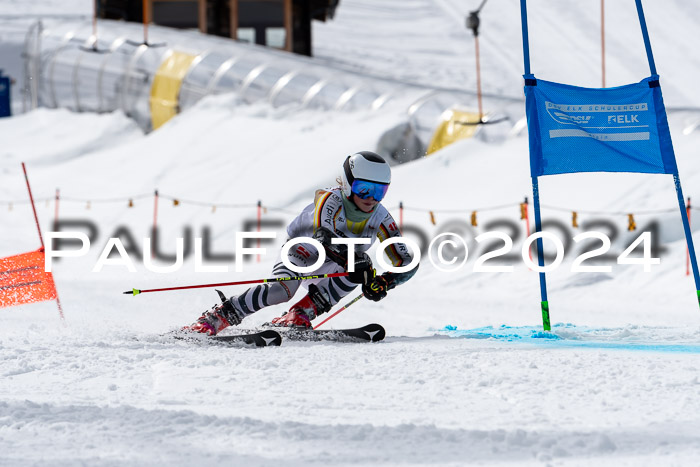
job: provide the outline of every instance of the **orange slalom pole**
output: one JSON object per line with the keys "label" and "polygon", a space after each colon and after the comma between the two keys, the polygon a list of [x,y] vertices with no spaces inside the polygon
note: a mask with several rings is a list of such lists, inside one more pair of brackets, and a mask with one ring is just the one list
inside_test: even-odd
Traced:
{"label": "orange slalom pole", "polygon": [[[153,226],[153,235],[155,236],[157,232],[157,216],[158,208],[159,194],[157,188],[154,193],[154,205]],[[152,258],[156,257],[155,256],[155,250],[151,250]]]}
{"label": "orange slalom pole", "polygon": [[[22,162],[22,167],[31,203],[40,240],[41,244],[41,251],[43,252],[45,248],[42,234],[39,222],[31,189],[25,164],[26,163]],[[56,289],[56,300],[61,320],[65,323],[65,319],[61,303]]]}
{"label": "orange slalom pole", "polygon": [[28,190],[34,216],[38,233],[40,239],[42,251],[44,248],[44,243],[42,234],[35,207],[35,205],[28,178],[26,167],[24,162],[22,162],[22,166],[26,183]]}
{"label": "orange slalom pole", "polygon": [[56,189],[55,202],[54,223],[54,228],[55,230],[58,226],[59,210],[60,192],[58,188]]}
{"label": "orange slalom pole", "polygon": [[144,44],[148,45],[148,23],[150,19],[149,17],[148,19],[148,1],[150,0],[142,0],[143,10],[142,9],[143,18],[144,40]]}
{"label": "orange slalom pole", "polygon": [[93,36],[95,41],[93,45],[95,49],[97,46],[97,4],[98,0],[94,0],[93,3],[93,16],[92,20]]}
{"label": "orange slalom pole", "polygon": [[154,210],[153,223],[153,227],[154,231],[156,230],[157,226],[157,218],[158,208],[159,194],[157,188],[154,193]]}
{"label": "orange slalom pole", "polygon": [[475,35],[476,73],[477,71],[477,94],[478,104],[479,118],[479,122],[481,122],[483,118],[482,95],[481,85],[480,66],[480,62],[479,43],[478,36]]}
{"label": "orange slalom pole", "polygon": [[[530,232],[529,211],[529,205],[527,197],[524,199],[525,209],[526,231],[526,240],[528,236],[529,238]],[[530,249],[529,252],[529,257],[532,262],[532,249]]]}

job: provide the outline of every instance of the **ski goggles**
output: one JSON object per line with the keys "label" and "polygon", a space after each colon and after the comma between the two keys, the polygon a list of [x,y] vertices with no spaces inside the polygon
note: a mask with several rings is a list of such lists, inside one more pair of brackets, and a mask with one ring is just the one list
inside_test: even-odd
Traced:
{"label": "ski goggles", "polygon": [[373,198],[378,202],[382,200],[388,189],[389,185],[387,184],[355,179],[352,184],[351,189],[352,193],[363,199]]}

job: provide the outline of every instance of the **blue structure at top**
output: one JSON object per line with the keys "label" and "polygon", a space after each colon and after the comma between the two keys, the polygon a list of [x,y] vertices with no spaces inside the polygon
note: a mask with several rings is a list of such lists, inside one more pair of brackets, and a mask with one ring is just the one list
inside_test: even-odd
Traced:
{"label": "blue structure at top", "polygon": [[[530,69],[526,0],[521,0],[521,11],[525,75],[525,87],[536,232],[541,232],[539,176],[583,172],[623,172],[661,174],[669,174],[673,176],[694,275],[698,301],[700,305],[700,276],[673,148],[666,114],[641,1],[635,0],[650,68],[651,76],[638,83],[612,88],[583,88],[536,79]],[[540,272],[542,318],[545,331],[550,331],[550,322],[545,273]],[[538,261],[540,268],[544,267],[542,237],[537,239]]]}

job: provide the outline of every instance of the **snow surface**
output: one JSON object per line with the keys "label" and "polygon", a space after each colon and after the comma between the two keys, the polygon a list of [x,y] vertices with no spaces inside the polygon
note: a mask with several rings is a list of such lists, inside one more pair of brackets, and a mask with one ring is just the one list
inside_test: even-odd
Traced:
{"label": "snow surface", "polygon": [[[267,277],[284,231],[260,263],[248,262],[241,274],[227,261],[228,272],[197,273],[191,256],[178,273],[157,275],[136,261],[136,274],[115,265],[91,272],[108,238],[121,227],[129,229],[139,250],[153,223],[153,189],[162,193],[158,213],[163,251],[174,252],[175,239],[189,226],[198,238],[209,225],[215,253],[232,252],[236,232],[255,217],[257,200],[269,208],[263,218],[287,223],[312,198],[315,188],[333,185],[343,155],[374,146],[384,130],[404,121],[408,102],[391,102],[379,112],[325,113],[242,105],[234,95],[208,98],[151,134],[143,135],[133,121],[119,113],[101,116],[43,109],[0,121],[0,210],[2,258],[39,247],[20,163],[26,161],[43,232],[52,230],[55,189],[60,188],[59,218],[93,221],[100,231],[87,257],[58,260],[54,274],[66,318],[62,323],[54,301],[0,310],[0,465],[276,465],[695,465],[700,454],[700,318],[692,278],[685,276],[685,246],[672,181],[668,176],[591,174],[545,177],[539,182],[544,205],[581,210],[579,222],[605,218],[621,232],[611,251],[616,255],[639,234],[625,232],[626,217],[583,212],[637,212],[671,209],[668,214],[636,216],[639,227],[658,218],[665,251],[660,265],[645,274],[640,266],[614,266],[611,273],[571,273],[570,266],[579,249],[573,248],[561,268],[548,275],[553,333],[541,333],[538,278],[516,257],[512,273],[472,273],[480,248],[473,244],[465,270],[447,275],[424,261],[416,277],[378,304],[360,301],[325,325],[338,328],[379,322],[387,329],[388,339],[375,345],[285,342],[281,348],[254,349],[199,346],[167,339],[162,334],[192,321],[218,299],[212,289],[125,297],[125,290]],[[410,81],[473,88],[472,40],[462,26],[463,15],[480,3],[444,0],[379,1],[343,0],[334,21],[313,25],[317,56],[334,64]],[[478,139],[457,143],[428,158],[398,167],[385,203],[398,218],[398,202],[406,204],[405,221],[432,235],[447,228],[469,235],[484,232],[490,220],[511,219],[521,226],[518,203],[531,196],[526,135],[493,146]],[[598,85],[597,8],[586,11],[582,2],[531,2],[533,69],[539,77],[592,86]],[[646,2],[649,28],[667,102],[686,108],[699,105],[696,54],[699,14],[690,2]],[[492,1],[482,11],[482,67],[486,91],[519,97],[522,70],[517,1]],[[609,3],[608,85],[637,81],[648,74],[632,1]],[[684,193],[694,199],[700,196],[699,132],[683,135],[687,114],[670,117]],[[242,327],[253,328],[285,310],[271,307],[247,319]],[[570,224],[570,213],[544,208],[544,217]],[[478,208],[479,226],[470,233],[464,224]],[[88,2],[74,1],[66,9],[75,12]],[[45,11],[56,12],[57,2],[44,1]],[[435,210],[437,226],[420,209]],[[234,295],[244,288],[228,287],[223,291]],[[14,12],[26,2],[8,2]],[[42,2],[32,2],[31,13],[39,11]],[[168,196],[184,201],[175,207]],[[510,205],[490,212],[485,207]]]}

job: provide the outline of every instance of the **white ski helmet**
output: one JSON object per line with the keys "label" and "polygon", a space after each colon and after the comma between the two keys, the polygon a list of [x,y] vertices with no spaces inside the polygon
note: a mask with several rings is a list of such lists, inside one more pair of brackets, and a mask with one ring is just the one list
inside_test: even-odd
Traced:
{"label": "white ski helmet", "polygon": [[385,195],[391,181],[391,170],[389,165],[382,157],[375,153],[370,151],[361,151],[347,157],[343,164],[343,170],[341,174],[341,184],[343,192],[347,198],[351,198],[353,193],[362,199],[373,198],[377,201],[381,201]]}

